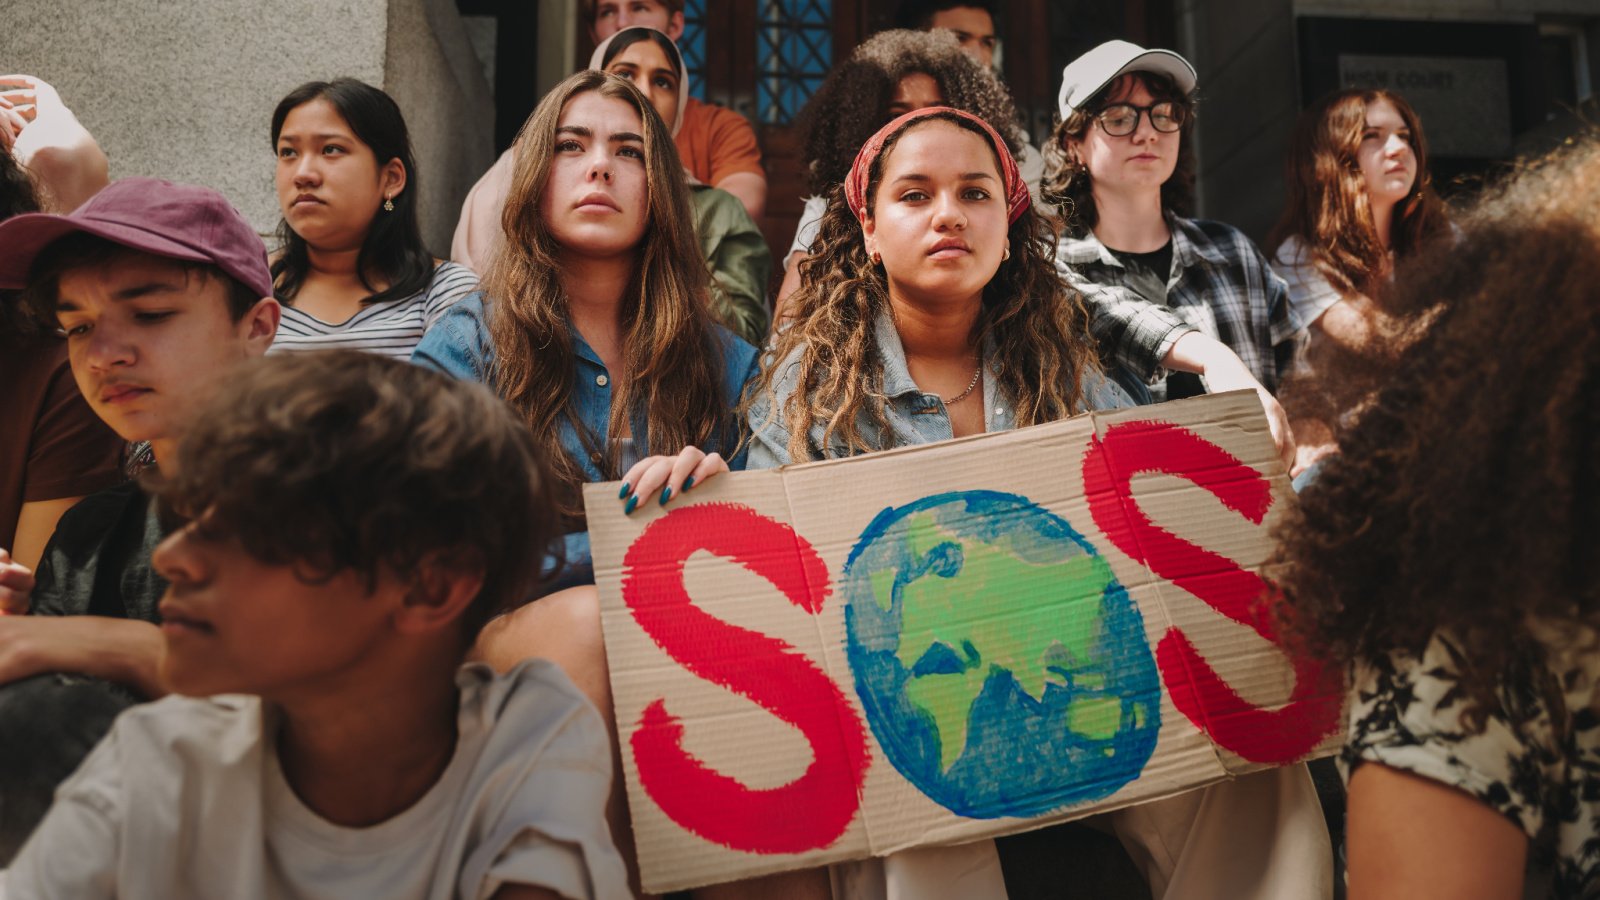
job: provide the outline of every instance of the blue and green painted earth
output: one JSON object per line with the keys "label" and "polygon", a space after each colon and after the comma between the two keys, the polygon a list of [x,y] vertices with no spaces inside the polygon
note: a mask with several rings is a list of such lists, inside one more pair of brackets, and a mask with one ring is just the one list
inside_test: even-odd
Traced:
{"label": "blue and green painted earth", "polygon": [[986,491],[938,494],[879,514],[852,550],[840,582],[846,605],[848,652],[857,690],[872,729],[892,765],[925,794],[953,812],[973,818],[1029,817],[1108,796],[1139,775],[1154,749],[1159,728],[1160,680],[1139,612],[1102,557],[1064,520],[1020,496]]}

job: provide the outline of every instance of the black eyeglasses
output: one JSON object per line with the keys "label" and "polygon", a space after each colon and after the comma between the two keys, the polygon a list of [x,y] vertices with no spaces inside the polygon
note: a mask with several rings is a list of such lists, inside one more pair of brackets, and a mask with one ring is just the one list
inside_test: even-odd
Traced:
{"label": "black eyeglasses", "polygon": [[1107,135],[1118,137],[1130,135],[1137,130],[1141,114],[1147,115],[1154,130],[1164,133],[1174,133],[1181,129],[1187,118],[1187,110],[1181,105],[1169,101],[1141,107],[1126,103],[1110,104],[1094,116]]}

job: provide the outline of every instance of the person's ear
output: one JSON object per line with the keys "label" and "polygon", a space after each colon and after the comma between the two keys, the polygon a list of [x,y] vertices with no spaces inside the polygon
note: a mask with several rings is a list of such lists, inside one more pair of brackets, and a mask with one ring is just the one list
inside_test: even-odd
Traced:
{"label": "person's ear", "polygon": [[380,169],[380,186],[385,200],[392,200],[400,195],[404,190],[408,182],[408,176],[404,165],[399,158],[393,158]]}
{"label": "person's ear", "polygon": [[264,355],[276,336],[281,315],[281,307],[278,301],[270,296],[259,299],[241,319],[238,324],[238,333],[245,343],[247,355],[257,357]]}
{"label": "person's ear", "polygon": [[447,560],[435,554],[426,559],[416,568],[413,580],[401,602],[393,611],[393,624],[398,633],[419,635],[455,626],[480,594],[484,581],[482,565],[469,565],[460,560]]}
{"label": "person's ear", "polygon": [[685,19],[684,14],[681,10],[672,13],[669,18],[668,26],[665,33],[670,40],[676,43],[680,40],[685,29]]}
{"label": "person's ear", "polygon": [[875,222],[870,214],[862,219],[860,225],[863,237],[864,247],[868,257],[875,264],[880,259],[877,240],[875,234]]}

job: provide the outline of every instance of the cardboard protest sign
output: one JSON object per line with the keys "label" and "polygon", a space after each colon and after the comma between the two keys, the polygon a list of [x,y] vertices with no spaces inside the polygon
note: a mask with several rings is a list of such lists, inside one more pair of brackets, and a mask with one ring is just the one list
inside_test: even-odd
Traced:
{"label": "cardboard protest sign", "polygon": [[671,504],[622,515],[614,484],[587,486],[589,525],[629,801],[645,888],[657,892],[1027,830],[1331,752],[1337,743],[1343,696],[1341,674],[1286,655],[1277,645],[1261,566],[1270,554],[1269,532],[1291,494],[1257,399],[1244,392],[1079,417],[1044,426],[853,458],[717,477]]}

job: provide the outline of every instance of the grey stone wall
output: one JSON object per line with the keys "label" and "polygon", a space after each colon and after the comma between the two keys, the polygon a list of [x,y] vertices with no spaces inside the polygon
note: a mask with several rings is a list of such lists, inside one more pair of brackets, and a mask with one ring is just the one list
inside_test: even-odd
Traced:
{"label": "grey stone wall", "polygon": [[408,116],[423,186],[423,234],[436,253],[446,254],[460,203],[473,178],[488,166],[493,120],[490,93],[450,0],[204,0],[58,0],[52,3],[6,5],[6,26],[0,30],[0,69],[36,75],[52,84],[108,153],[113,178],[141,175],[207,185],[224,193],[263,234],[273,230],[279,218],[273,187],[273,157],[269,142],[269,118],[275,103],[304,80],[351,76],[388,89]]}
{"label": "grey stone wall", "polygon": [[1293,124],[1298,113],[1294,23],[1289,4],[1280,0],[1230,0],[1226,2],[1178,0],[1180,50],[1197,68],[1200,98],[1195,135],[1199,161],[1197,176],[1197,203],[1199,215],[1238,226],[1259,244],[1283,209],[1283,168]]}

